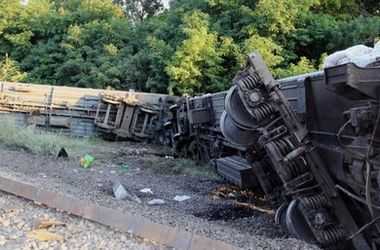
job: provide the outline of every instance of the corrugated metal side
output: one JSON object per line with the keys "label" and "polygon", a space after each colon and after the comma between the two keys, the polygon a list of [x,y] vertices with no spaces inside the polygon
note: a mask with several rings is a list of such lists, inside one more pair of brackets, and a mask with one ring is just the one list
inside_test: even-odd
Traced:
{"label": "corrugated metal side", "polygon": [[96,133],[96,128],[94,123],[93,120],[87,119],[83,119],[73,118],[71,124],[71,131],[70,131],[73,136],[86,137],[90,137],[95,135]]}
{"label": "corrugated metal side", "polygon": [[219,127],[220,119],[221,116],[225,108],[225,98],[227,93],[225,90],[224,92],[220,92],[216,93],[211,96],[212,100],[212,104],[214,113],[215,122],[215,126]]}
{"label": "corrugated metal side", "polygon": [[308,79],[312,80],[314,79],[323,77],[323,72],[316,72],[312,73],[281,79],[279,80],[280,88],[285,95],[288,101],[295,112],[302,115],[306,113],[306,102],[305,81]]}
{"label": "corrugated metal side", "polygon": [[[94,122],[90,119],[70,118],[70,128],[60,128],[50,127],[46,130],[53,132],[65,135],[77,137],[90,137],[96,135],[96,128]],[[22,113],[14,112],[10,113],[0,112],[0,119],[10,119],[15,122],[15,125],[19,127],[25,127],[30,125],[30,116],[26,113]],[[40,123],[39,126],[35,127],[42,129],[46,129],[46,127]],[[44,117],[41,117],[42,122]]]}
{"label": "corrugated metal side", "polygon": [[[22,127],[27,126],[27,122],[26,115],[23,113],[16,113],[0,112],[0,119],[12,119],[12,123],[14,121],[16,126]],[[0,128],[1,130],[1,125]]]}

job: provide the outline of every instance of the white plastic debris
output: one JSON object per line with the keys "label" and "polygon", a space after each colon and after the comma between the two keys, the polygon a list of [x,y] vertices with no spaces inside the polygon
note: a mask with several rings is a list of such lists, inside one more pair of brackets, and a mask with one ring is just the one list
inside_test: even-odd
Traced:
{"label": "white plastic debris", "polygon": [[47,178],[47,175],[44,173],[40,173],[39,175],[43,178]]}
{"label": "white plastic debris", "polygon": [[176,195],[174,198],[175,201],[179,201],[180,202],[190,199],[192,197],[185,195]]}
{"label": "white plastic debris", "polygon": [[372,63],[377,62],[380,58],[380,41],[373,47],[375,48],[368,47],[364,45],[357,45],[349,48],[345,50],[335,52],[327,57],[324,62],[324,68],[326,68],[344,64],[349,63],[353,63],[361,67],[365,67]]}
{"label": "white plastic debris", "polygon": [[121,200],[128,199],[137,202],[137,203],[141,203],[141,202],[140,198],[133,194],[127,191],[127,190],[119,181],[115,181],[113,185],[113,191],[114,195],[117,200]]}
{"label": "white plastic debris", "polygon": [[153,194],[153,191],[149,188],[143,188],[145,189],[141,189],[140,192],[142,193],[149,194]]}
{"label": "white plastic debris", "polygon": [[161,205],[165,204],[165,201],[161,199],[154,199],[150,201],[146,204],[151,205]]}
{"label": "white plastic debris", "polygon": [[114,195],[117,200],[122,200],[126,199],[129,195],[127,191],[123,185],[119,182],[115,182],[113,186],[113,191]]}

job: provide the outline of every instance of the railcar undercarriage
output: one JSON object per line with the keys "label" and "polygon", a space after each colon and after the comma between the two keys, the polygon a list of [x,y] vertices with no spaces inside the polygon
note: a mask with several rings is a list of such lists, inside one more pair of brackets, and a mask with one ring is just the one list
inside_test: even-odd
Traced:
{"label": "railcar undercarriage", "polygon": [[[348,64],[329,68],[322,72],[281,81],[281,85],[274,79],[259,54],[254,53],[249,56],[246,68],[237,74],[226,98],[225,110],[221,118],[221,131],[229,141],[247,148],[247,154],[251,153],[252,157],[248,157],[262,190],[272,197],[277,203],[276,221],[281,224],[292,234],[298,238],[315,243],[326,249],[377,249],[379,241],[380,201],[378,196],[380,180],[379,169],[379,132],[380,108],[379,104],[380,76],[380,68],[359,68],[352,64]],[[304,105],[294,105],[292,97],[295,89],[290,86],[302,82],[302,90],[295,94]],[[279,182],[268,182],[266,178],[278,178]]]}

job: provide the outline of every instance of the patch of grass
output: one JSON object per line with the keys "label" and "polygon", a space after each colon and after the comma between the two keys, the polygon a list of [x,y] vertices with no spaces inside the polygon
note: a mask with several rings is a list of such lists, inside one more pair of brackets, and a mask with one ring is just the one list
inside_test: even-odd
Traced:
{"label": "patch of grass", "polygon": [[199,165],[194,161],[187,159],[180,159],[182,158],[175,159],[171,159],[159,158],[161,159],[153,158],[147,158],[149,159],[144,159],[143,163],[143,167],[151,170],[156,173],[166,175],[178,175],[197,176],[206,177],[212,179],[218,179],[219,177],[214,170],[210,165],[206,164]]}
{"label": "patch of grass", "polygon": [[22,149],[31,153],[47,155],[56,155],[61,148],[65,148],[69,155],[73,152],[79,153],[86,152],[94,143],[92,140],[88,139],[73,138],[56,133],[51,133],[43,131],[30,127],[21,127],[17,126],[14,118],[10,116],[0,117],[0,143],[8,147],[18,149]]}

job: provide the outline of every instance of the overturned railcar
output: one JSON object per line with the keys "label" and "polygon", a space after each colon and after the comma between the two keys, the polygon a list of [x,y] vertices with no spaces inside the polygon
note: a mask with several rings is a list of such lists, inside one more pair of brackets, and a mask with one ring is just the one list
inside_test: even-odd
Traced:
{"label": "overturned railcar", "polygon": [[155,94],[141,93],[137,93],[133,91],[129,91],[120,95],[105,93],[100,94],[96,114],[94,118],[94,122],[100,134],[107,138],[118,139],[122,139],[151,142],[166,145],[171,145],[172,134],[170,129],[167,129],[164,125],[172,119],[167,109],[175,103],[176,103],[178,98],[174,96]]}
{"label": "overturned railcar", "polygon": [[191,158],[200,162],[208,162],[213,159],[229,155],[234,155],[240,152],[244,152],[245,148],[227,140],[223,135],[220,129],[220,118],[224,110],[226,92],[218,92],[220,93],[209,94],[193,97],[184,97],[174,105],[170,107],[170,111],[172,119],[169,127],[172,131],[173,139],[172,137],[174,151],[179,157]]}
{"label": "overturned railcar", "polygon": [[246,157],[250,164],[260,187],[267,195],[272,197],[277,208],[276,221],[281,224],[296,237],[329,249],[376,249],[380,238],[380,198],[379,194],[380,176],[380,130],[379,126],[380,116],[379,96],[380,92],[380,67],[359,68],[352,63],[325,69],[324,71],[275,81],[259,54],[251,54],[248,60],[247,67],[236,75],[226,97],[226,108],[221,118],[221,130],[226,139],[246,148]]}

